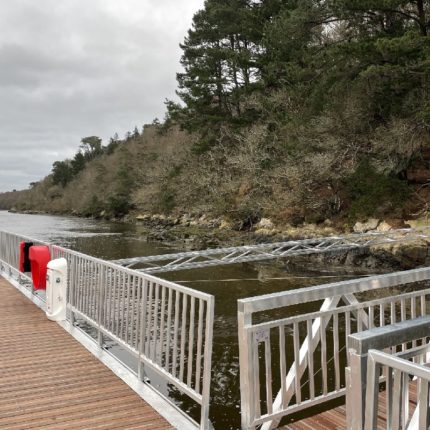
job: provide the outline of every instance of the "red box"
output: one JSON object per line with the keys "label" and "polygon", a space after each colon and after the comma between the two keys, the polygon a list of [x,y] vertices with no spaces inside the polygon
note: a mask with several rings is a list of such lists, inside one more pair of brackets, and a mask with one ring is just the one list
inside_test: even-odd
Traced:
{"label": "red box", "polygon": [[32,245],[29,250],[29,257],[31,264],[31,271],[34,289],[46,289],[46,283],[47,265],[51,258],[49,248],[48,246]]}

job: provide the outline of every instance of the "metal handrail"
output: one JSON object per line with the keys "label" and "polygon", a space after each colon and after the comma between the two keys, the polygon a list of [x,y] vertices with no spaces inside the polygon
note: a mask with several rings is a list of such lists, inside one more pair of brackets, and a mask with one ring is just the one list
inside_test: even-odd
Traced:
{"label": "metal handrail", "polygon": [[140,382],[144,380],[146,370],[151,369],[169,383],[201,405],[200,429],[208,429],[212,426],[209,421],[209,411],[212,343],[214,314],[214,296],[142,273],[128,268],[55,245],[6,232],[0,232],[0,268],[2,272],[28,285],[32,295],[31,278],[26,274],[19,272],[19,242],[30,241],[36,244],[49,246],[52,259],[63,257],[68,261],[68,297],[67,301],[68,317],[71,324],[76,324],[77,320],[83,320],[97,331],[97,345],[103,350],[106,337],[114,341],[136,358],[138,371],[137,376]]}
{"label": "metal handrail", "polygon": [[[386,410],[387,428],[394,430],[409,428],[428,429],[429,425],[429,403],[430,369],[425,365],[412,362],[400,357],[377,350],[369,350],[367,365],[367,380],[365,421],[364,430],[373,430],[377,428],[377,423],[379,400],[380,373],[384,371],[386,375]],[[411,377],[415,378],[414,382],[417,387],[417,406],[411,418],[409,418],[409,382]],[[424,363],[424,357],[430,348],[426,347],[424,354],[420,354],[420,362]]]}
{"label": "metal handrail", "polygon": [[[430,333],[430,315],[368,330],[350,335],[348,341],[350,360],[350,365],[347,369],[348,384],[347,395],[347,425],[350,430],[377,429],[377,422],[381,381],[385,383],[386,399],[386,412],[387,428],[393,429],[408,428],[414,428],[427,429],[429,405],[428,400],[428,393],[430,377],[430,368],[423,366],[427,359],[430,349],[428,341]],[[409,389],[412,383],[417,385],[420,401],[410,420]],[[411,382],[411,375],[417,380]],[[401,351],[397,352],[400,347]]]}
{"label": "metal handrail", "polygon": [[[430,280],[430,267],[339,282],[238,300],[238,313],[241,390],[242,429],[254,429],[261,424],[263,429],[275,428],[282,417],[344,395],[346,391],[342,367],[351,360],[344,348],[348,335],[371,328],[427,315],[427,300],[430,296],[430,287],[426,285],[420,288],[403,290],[403,286]],[[280,308],[295,309],[291,316],[270,318],[267,313]],[[365,296],[356,294],[378,292],[388,292],[377,298],[372,294]],[[274,365],[273,356],[279,356],[280,367]],[[309,311],[308,303],[319,310]],[[265,322],[255,316],[264,314]],[[306,303],[306,309],[299,308]]]}

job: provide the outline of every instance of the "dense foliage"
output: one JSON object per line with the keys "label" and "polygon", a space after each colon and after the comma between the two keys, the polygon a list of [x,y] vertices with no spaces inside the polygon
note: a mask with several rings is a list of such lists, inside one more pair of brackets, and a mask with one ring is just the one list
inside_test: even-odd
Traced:
{"label": "dense foliage", "polygon": [[[265,181],[269,178],[279,183],[284,180],[283,192],[290,194],[289,204],[303,208],[308,216],[311,211],[318,218],[332,215],[354,204],[355,193],[349,193],[344,181],[365,160],[389,181],[404,177],[406,169],[422,147],[429,144],[430,112],[430,1],[420,0],[206,0],[204,9],[195,15],[192,27],[182,46],[184,72],[178,74],[179,90],[183,105],[168,103],[170,117],[201,136],[194,149],[197,154],[218,153],[227,145],[232,156],[248,151],[250,139],[261,158],[259,168]],[[376,212],[381,202],[386,210],[391,206],[369,189],[369,194],[379,197],[369,204]],[[257,129],[259,137],[256,145],[255,138]],[[392,203],[399,207],[397,197]]]}
{"label": "dense foliage", "polygon": [[102,213],[119,217],[132,209],[151,212],[192,212],[226,216],[247,227],[263,216],[291,224],[338,219],[342,222],[373,216],[406,217],[429,208],[430,150],[430,0],[206,0],[203,10],[197,12],[183,45],[182,72],[178,74],[178,94],[182,102],[166,101],[167,113],[163,124],[156,120],[142,135],[137,128],[120,140],[116,134],[105,147],[97,136],[85,137],[73,159],[54,163],[52,174],[30,190],[22,207],[74,212],[90,215]]}

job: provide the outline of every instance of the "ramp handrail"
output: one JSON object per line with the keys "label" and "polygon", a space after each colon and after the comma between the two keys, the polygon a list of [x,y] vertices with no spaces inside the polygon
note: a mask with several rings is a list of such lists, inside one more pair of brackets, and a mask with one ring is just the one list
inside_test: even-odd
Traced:
{"label": "ramp handrail", "polygon": [[[368,329],[427,315],[427,300],[430,296],[430,286],[416,283],[430,280],[430,267],[413,270],[327,284],[245,299],[238,300],[238,312],[242,429],[253,429],[261,425],[263,430],[276,427],[284,416],[345,395],[345,376],[342,370],[349,360],[346,350],[346,340],[350,334]],[[273,358],[279,355],[279,366]],[[309,312],[309,306],[314,307],[314,311]]]}
{"label": "ramp handrail", "polygon": [[[430,334],[430,315],[376,328],[349,335],[348,346],[350,358],[350,366],[347,370],[348,379],[347,390],[347,425],[350,430],[376,429],[380,400],[381,382],[385,382],[385,395],[387,428],[396,429],[417,428],[416,424],[419,423],[418,428],[427,429],[429,408],[428,395],[430,376],[430,368],[422,366],[427,360],[430,349],[428,341]],[[418,406],[411,417],[409,394],[411,385],[416,385],[418,396]],[[410,376],[417,378],[412,382]]]}

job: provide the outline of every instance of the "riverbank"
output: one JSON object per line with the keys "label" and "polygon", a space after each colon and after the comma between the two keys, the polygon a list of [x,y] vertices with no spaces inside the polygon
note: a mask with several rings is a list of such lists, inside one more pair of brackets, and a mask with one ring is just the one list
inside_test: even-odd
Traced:
{"label": "riverbank", "polygon": [[[112,221],[124,224],[131,224],[135,226],[138,237],[145,242],[166,246],[185,251],[192,251],[223,247],[248,245],[261,243],[278,242],[358,233],[383,233],[408,227],[430,229],[430,221],[426,219],[411,220],[389,219],[384,220],[370,219],[356,223],[353,227],[328,220],[320,224],[303,224],[296,226],[275,224],[270,218],[263,218],[254,224],[235,223],[223,218],[211,218],[203,214],[174,216],[167,216],[162,214],[136,213]],[[430,239],[423,237],[414,240],[374,246],[366,249],[360,249],[337,253],[323,253],[291,258],[287,261],[281,261],[279,267],[288,266],[291,270],[324,271],[328,266],[332,269],[338,267],[346,271],[362,270],[373,272],[392,270],[402,270],[430,264]],[[43,213],[27,210],[26,214],[35,215]],[[98,219],[103,219],[102,213]],[[82,218],[75,214],[76,218]]]}

